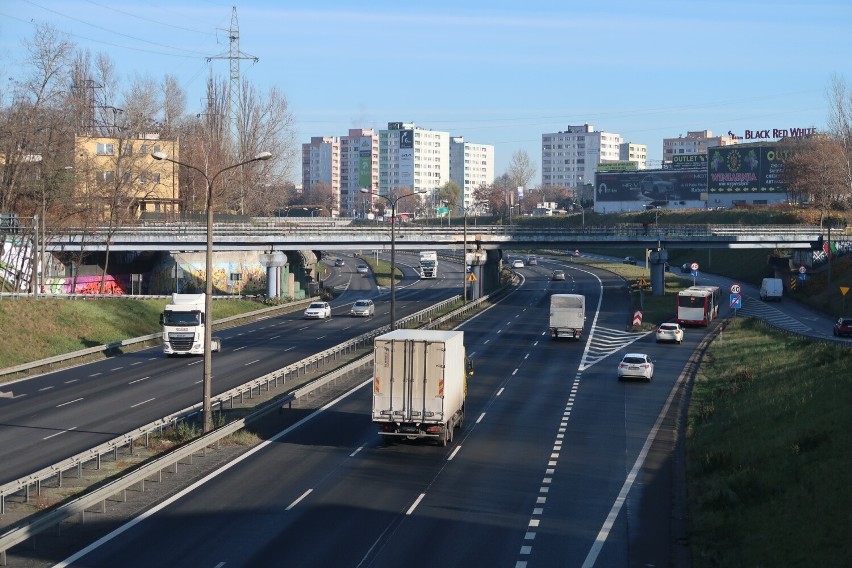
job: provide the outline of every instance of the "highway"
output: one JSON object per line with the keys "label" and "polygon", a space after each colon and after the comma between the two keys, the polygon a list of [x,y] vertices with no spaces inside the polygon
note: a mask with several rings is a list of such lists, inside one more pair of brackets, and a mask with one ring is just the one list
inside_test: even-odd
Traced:
{"label": "highway", "polygon": [[[652,335],[625,332],[630,303],[624,282],[610,274],[568,265],[566,282],[550,282],[551,262],[542,263],[519,270],[527,278],[520,288],[498,304],[463,325],[468,351],[475,361],[476,374],[469,382],[466,424],[448,447],[418,443],[384,444],[369,421],[370,392],[365,383],[298,426],[285,431],[189,491],[170,499],[112,538],[70,560],[73,566],[138,566],[191,564],[214,567],[273,565],[314,566],[428,566],[451,565],[501,566],[668,565],[670,510],[663,508],[664,520],[639,516],[656,472],[643,469],[644,448],[685,362],[705,331],[691,331],[682,345],[655,345]],[[549,294],[556,291],[586,294],[588,334],[580,342],[551,340],[546,334]],[[616,381],[615,365],[625,349],[647,351],[658,361],[652,384]]]}
{"label": "highway", "polygon": [[[159,346],[3,385],[3,391],[13,393],[13,398],[0,398],[0,483],[9,482],[112,439],[143,425],[193,405],[201,399],[202,357],[167,358]],[[348,257],[344,267],[336,268],[326,283],[346,290],[332,302],[333,316],[330,320],[308,321],[301,319],[301,311],[260,320],[252,323],[215,332],[223,341],[223,350],[213,358],[213,394],[223,392],[375,328],[389,323],[389,304],[387,290],[377,290],[374,278],[355,273],[356,260]],[[407,278],[397,290],[397,318],[412,313],[443,299],[460,293],[462,277],[461,266],[446,263],[439,279],[420,281],[410,265],[411,256],[403,255],[399,264]],[[350,318],[348,314],[351,303],[362,296],[376,300],[376,315],[372,318]]]}

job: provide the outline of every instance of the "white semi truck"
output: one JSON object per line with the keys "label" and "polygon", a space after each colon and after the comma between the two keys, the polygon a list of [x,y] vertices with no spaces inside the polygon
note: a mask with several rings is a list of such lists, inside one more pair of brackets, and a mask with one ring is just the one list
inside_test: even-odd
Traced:
{"label": "white semi truck", "polygon": [[552,338],[568,337],[580,341],[585,321],[585,296],[577,294],[551,294],[549,330]]}
{"label": "white semi truck", "polygon": [[436,278],[438,270],[438,259],[436,251],[421,251],[420,256],[420,270],[421,278],[427,279],[428,278]]}
{"label": "white semi truck", "polygon": [[[173,293],[171,303],[166,305],[160,318],[160,322],[163,328],[163,340],[164,352],[167,356],[178,355],[204,355],[204,335],[205,327],[208,323],[205,313],[205,294],[185,294]],[[221,342],[219,338],[212,338],[211,345],[211,350],[217,352],[221,350]]]}
{"label": "white semi truck", "polygon": [[463,331],[417,330],[398,329],[374,339],[374,362],[372,420],[379,428],[379,434],[387,439],[433,439],[443,446],[452,441],[454,428],[462,426],[465,413],[466,379],[473,372],[465,353]]}

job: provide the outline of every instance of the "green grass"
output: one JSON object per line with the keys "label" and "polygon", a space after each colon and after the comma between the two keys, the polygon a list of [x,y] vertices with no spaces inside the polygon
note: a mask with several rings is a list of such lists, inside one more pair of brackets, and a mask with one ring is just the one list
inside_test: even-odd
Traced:
{"label": "green grass", "polygon": [[[391,263],[380,259],[376,259],[365,255],[359,258],[370,266],[374,277],[378,286],[389,287],[391,280]],[[394,272],[396,283],[399,283],[403,278],[403,272],[396,266]]]}
{"label": "green grass", "polygon": [[[76,300],[43,298],[35,300],[30,298],[0,300],[0,320],[9,331],[0,343],[0,368],[5,368],[69,352],[150,334],[160,331],[159,318],[167,299],[137,300],[118,299],[98,300]],[[213,301],[213,318],[218,319],[260,309],[264,306],[256,302],[244,300]]]}
{"label": "green grass", "polygon": [[774,331],[754,320],[734,319],[721,338],[711,346],[695,384],[688,417],[687,460],[690,539],[695,567],[738,566],[848,566],[852,525],[852,493],[848,486],[848,472],[852,463],[852,412],[852,375],[849,371],[849,348],[818,344]]}

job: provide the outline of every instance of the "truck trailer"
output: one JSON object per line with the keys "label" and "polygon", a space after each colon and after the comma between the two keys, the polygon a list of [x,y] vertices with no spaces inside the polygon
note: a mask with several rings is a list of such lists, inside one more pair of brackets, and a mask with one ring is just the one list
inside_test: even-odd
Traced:
{"label": "truck trailer", "polygon": [[585,296],[577,294],[551,294],[549,330],[552,338],[568,337],[580,341],[585,321]]}
{"label": "truck trailer", "polygon": [[[164,310],[160,317],[160,322],[163,328],[163,342],[164,352],[167,356],[178,355],[204,355],[204,337],[205,327],[208,323],[205,314],[205,294],[185,294],[173,293],[171,302],[165,306]],[[211,351],[216,352],[221,351],[221,342],[219,338],[211,338]]]}
{"label": "truck trailer", "polygon": [[452,441],[454,428],[462,426],[465,412],[466,380],[472,372],[464,347],[464,331],[416,330],[399,329],[377,337],[374,341],[374,359],[372,421],[379,426],[379,434],[389,441],[396,439],[432,439],[445,446]]}
{"label": "truck trailer", "polygon": [[420,272],[421,278],[427,279],[436,278],[438,270],[438,259],[436,251],[421,251],[420,256]]}

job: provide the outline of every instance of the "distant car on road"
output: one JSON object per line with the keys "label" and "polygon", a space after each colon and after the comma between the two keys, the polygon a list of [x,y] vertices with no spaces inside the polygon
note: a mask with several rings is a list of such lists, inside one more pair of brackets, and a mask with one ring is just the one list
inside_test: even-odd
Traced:
{"label": "distant car on road", "polygon": [[341,267],[345,265],[345,263],[343,259],[339,258],[337,258],[334,263],[334,266],[337,267]]}
{"label": "distant car on road", "polygon": [[537,265],[537,260],[536,256],[532,255],[529,255],[527,259],[527,265]]}
{"label": "distant car on road", "polygon": [[652,380],[654,372],[654,365],[649,355],[641,353],[626,353],[618,366],[618,379],[621,380],[629,378],[635,378],[642,379],[649,383]]}
{"label": "distant car on road", "polygon": [[684,335],[684,329],[677,323],[661,323],[656,332],[656,343],[665,342],[673,342],[678,344],[682,343]]}
{"label": "distant car on road", "polygon": [[565,272],[562,270],[557,270],[553,271],[551,279],[554,281],[563,281],[566,279]]}
{"label": "distant car on road", "polygon": [[517,259],[518,260],[514,260],[512,264],[512,268],[523,268],[524,264],[523,260]]}
{"label": "distant car on road", "polygon": [[350,316],[371,317],[374,315],[374,304],[372,300],[366,299],[359,299],[354,302],[350,311]]}
{"label": "distant car on road", "polygon": [[634,257],[628,256],[623,259],[623,264],[636,265],[637,263],[636,259]]}
{"label": "distant car on road", "polygon": [[841,337],[849,335],[852,335],[852,317],[841,317],[835,323],[833,327],[833,335],[836,336]]}
{"label": "distant car on road", "polygon": [[691,263],[688,262],[681,265],[681,273],[690,273],[691,271]]}
{"label": "distant car on road", "polygon": [[362,274],[368,274],[369,272],[369,267],[365,264],[357,264],[356,269],[357,273]]}
{"label": "distant car on road", "polygon": [[331,318],[331,308],[329,302],[312,302],[306,309],[304,312],[304,319],[324,319]]}

